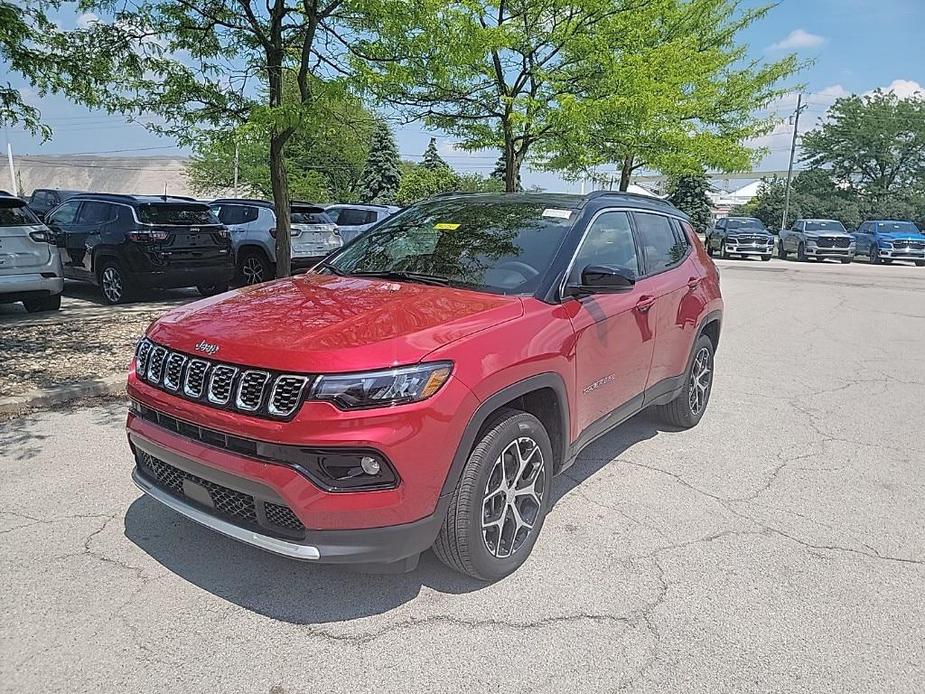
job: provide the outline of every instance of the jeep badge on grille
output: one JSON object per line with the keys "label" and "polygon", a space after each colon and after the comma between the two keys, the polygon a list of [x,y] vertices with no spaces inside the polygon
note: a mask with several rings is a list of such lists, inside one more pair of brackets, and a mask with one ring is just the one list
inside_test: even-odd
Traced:
{"label": "jeep badge on grille", "polygon": [[211,356],[215,354],[220,349],[218,345],[209,343],[203,340],[194,346],[196,350],[207,354]]}

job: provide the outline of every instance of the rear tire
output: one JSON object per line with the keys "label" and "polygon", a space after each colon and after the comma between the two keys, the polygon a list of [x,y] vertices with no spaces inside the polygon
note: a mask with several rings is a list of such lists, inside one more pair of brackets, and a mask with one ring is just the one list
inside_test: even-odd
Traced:
{"label": "rear tire", "polygon": [[493,415],[483,428],[483,433],[470,454],[451,498],[447,514],[433,548],[435,555],[450,568],[483,581],[498,580],[519,568],[530,554],[542,527],[551,499],[551,482],[554,462],[550,439],[542,423],[530,413],[504,408]]}
{"label": "rear tire", "polygon": [[239,258],[237,267],[236,282],[237,286],[247,286],[268,281],[274,278],[275,274],[274,269],[272,264],[263,252],[256,250],[250,250],[244,252]]}
{"label": "rear tire", "polygon": [[124,303],[130,300],[132,296],[132,287],[125,272],[117,261],[109,260],[104,262],[98,273],[98,280],[104,302],[110,305]]}
{"label": "rear tire", "polygon": [[209,297],[229,291],[229,282],[211,285],[197,285],[197,291],[204,297]]}
{"label": "rear tire", "polygon": [[694,345],[694,357],[685,375],[684,386],[681,393],[669,403],[656,407],[657,414],[664,422],[680,428],[690,428],[699,423],[707,407],[712,389],[714,358],[714,348],[711,340],[702,334]]}
{"label": "rear tire", "polygon": [[30,313],[49,311],[55,311],[60,309],[61,301],[61,293],[50,296],[37,297],[23,300],[24,308]]}

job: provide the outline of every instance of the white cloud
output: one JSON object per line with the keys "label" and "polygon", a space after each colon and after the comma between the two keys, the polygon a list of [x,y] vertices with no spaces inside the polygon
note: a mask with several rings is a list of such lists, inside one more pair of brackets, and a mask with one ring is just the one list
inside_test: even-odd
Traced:
{"label": "white cloud", "polygon": [[77,16],[76,21],[76,26],[82,29],[87,28],[91,25],[99,22],[99,17],[95,14],[91,12],[83,13]]}
{"label": "white cloud", "polygon": [[[894,79],[889,85],[880,88],[882,92],[893,93],[901,99],[906,99],[914,97],[921,98],[925,98],[925,87],[913,80]],[[873,90],[866,93],[867,94],[872,94]]]}
{"label": "white cloud", "polygon": [[818,47],[826,41],[825,37],[808,32],[802,29],[794,29],[787,37],[780,41],[769,46],[768,50],[774,51],[795,50]]}

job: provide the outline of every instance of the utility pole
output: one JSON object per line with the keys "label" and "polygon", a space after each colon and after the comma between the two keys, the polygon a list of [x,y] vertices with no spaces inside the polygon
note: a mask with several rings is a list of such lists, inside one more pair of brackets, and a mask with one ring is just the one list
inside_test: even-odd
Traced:
{"label": "utility pole", "polygon": [[793,117],[793,130],[791,147],[785,191],[785,198],[780,229],[786,228],[787,218],[789,210],[789,206],[793,166],[798,135],[798,127],[800,114],[806,107],[802,105],[802,94],[798,94],[798,99],[796,109]]}
{"label": "utility pole", "polygon": [[234,197],[237,198],[238,196],[239,167],[239,143],[237,137],[235,139],[234,171],[233,176],[233,181]]}
{"label": "utility pole", "polygon": [[13,160],[12,150],[10,142],[8,140],[7,145],[7,150],[9,169],[10,176],[12,188],[12,193],[14,196],[19,194],[19,191],[17,189],[17,185]]}

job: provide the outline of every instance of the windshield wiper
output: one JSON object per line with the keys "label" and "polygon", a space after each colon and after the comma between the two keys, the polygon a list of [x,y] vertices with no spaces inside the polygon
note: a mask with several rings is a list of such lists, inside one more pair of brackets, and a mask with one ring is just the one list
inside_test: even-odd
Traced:
{"label": "windshield wiper", "polygon": [[372,277],[402,281],[416,282],[426,284],[441,286],[448,286],[452,283],[449,278],[437,275],[433,275],[408,271],[394,270],[384,270],[382,271],[355,271],[348,273],[352,276],[365,277]]}
{"label": "windshield wiper", "polygon": [[323,261],[316,266],[322,268],[329,270],[334,274],[340,276],[346,276],[346,273],[329,262]]}

